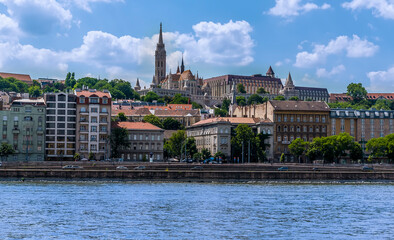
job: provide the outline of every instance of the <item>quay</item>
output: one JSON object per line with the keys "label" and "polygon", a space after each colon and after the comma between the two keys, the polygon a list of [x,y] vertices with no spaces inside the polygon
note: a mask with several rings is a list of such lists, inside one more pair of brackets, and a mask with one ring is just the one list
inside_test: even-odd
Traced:
{"label": "quay", "polygon": [[[373,171],[362,171],[362,165],[328,165],[282,164],[200,164],[174,163],[147,163],[125,162],[121,163],[99,162],[52,162],[20,163],[4,163],[0,169],[0,178],[47,179],[117,179],[140,180],[175,181],[252,181],[279,180],[334,180],[357,181],[361,180],[374,181],[394,181],[394,166],[390,165],[381,165],[377,164],[373,166]],[[75,165],[81,167],[77,169],[64,169],[63,167],[68,165]],[[289,169],[283,172],[277,169],[285,165]],[[127,170],[120,170],[116,168],[119,166],[127,167]],[[144,169],[134,169],[139,166],[144,166]]]}

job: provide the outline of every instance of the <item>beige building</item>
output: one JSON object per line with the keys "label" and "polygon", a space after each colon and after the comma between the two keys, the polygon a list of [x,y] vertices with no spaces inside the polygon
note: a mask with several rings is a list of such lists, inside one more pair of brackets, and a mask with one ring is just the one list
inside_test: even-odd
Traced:
{"label": "beige building", "polygon": [[123,128],[127,129],[128,133],[128,139],[130,142],[130,147],[125,149],[124,148],[120,150],[121,156],[125,161],[144,161],[142,160],[157,162],[163,161],[164,130],[156,126],[149,123],[143,122],[114,122],[112,126],[114,128]]}
{"label": "beige building", "polygon": [[76,89],[75,94],[77,97],[77,111],[76,152],[80,154],[81,158],[87,158],[91,152],[94,156],[94,159],[100,160],[108,158],[109,156],[110,149],[108,140],[110,135],[111,119],[111,96],[108,90],[98,91],[94,89],[82,90]]}
{"label": "beige building", "polygon": [[332,109],[330,113],[330,118],[331,124],[329,134],[332,135],[337,135],[344,132],[348,133],[355,138],[355,140],[361,144],[364,150],[366,142],[372,138],[377,138],[386,136],[386,135],[394,133],[394,111],[390,110],[378,110],[374,109],[370,110],[337,109],[336,109]]}
{"label": "beige building", "polygon": [[294,139],[301,138],[305,141],[311,141],[316,137],[325,137],[328,135],[329,125],[329,119],[330,107],[324,102],[291,101],[276,101],[272,100],[260,105],[254,105],[242,107],[237,107],[234,112],[234,115],[238,117],[259,117],[271,120],[274,124],[274,152],[273,154],[275,159],[279,159],[282,153],[285,153],[286,159],[289,161],[294,161],[293,157],[290,153],[288,146]]}
{"label": "beige building", "polygon": [[[226,159],[231,161],[231,158],[233,154],[231,151],[231,130],[236,127],[240,124],[246,124],[250,126],[254,131],[258,133],[262,132],[268,134],[273,134],[273,123],[268,120],[262,120],[258,118],[245,118],[222,117],[218,118],[214,118],[206,119],[196,123],[191,126],[187,128],[187,137],[195,137],[197,149],[200,151],[205,148],[209,150],[211,153],[213,155],[220,151],[226,155]],[[272,137],[265,142],[271,144],[269,148],[266,149],[267,158],[270,159],[273,157],[273,153],[272,149],[273,143],[273,139]]]}

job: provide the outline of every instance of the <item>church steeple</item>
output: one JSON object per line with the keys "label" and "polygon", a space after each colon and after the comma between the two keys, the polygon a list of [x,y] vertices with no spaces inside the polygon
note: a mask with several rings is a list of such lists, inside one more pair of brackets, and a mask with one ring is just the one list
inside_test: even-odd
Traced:
{"label": "church steeple", "polygon": [[142,90],[141,89],[139,81],[139,78],[137,78],[136,84],[134,88],[136,91]]}
{"label": "church steeple", "polygon": [[293,88],[295,87],[293,82],[292,79],[290,72],[289,73],[287,79],[286,78],[285,88]]}
{"label": "church steeple", "polygon": [[184,62],[183,55],[182,53],[182,57],[181,68],[181,73],[183,73],[185,69]]}
{"label": "church steeple", "polygon": [[179,62],[178,63],[177,72],[175,73],[179,74],[180,73]]}
{"label": "church steeple", "polygon": [[165,44],[163,43],[162,28],[162,23],[160,23],[160,27],[159,40],[156,47],[155,56],[155,71],[154,80],[153,84],[157,86],[165,78],[166,74],[166,55]]}

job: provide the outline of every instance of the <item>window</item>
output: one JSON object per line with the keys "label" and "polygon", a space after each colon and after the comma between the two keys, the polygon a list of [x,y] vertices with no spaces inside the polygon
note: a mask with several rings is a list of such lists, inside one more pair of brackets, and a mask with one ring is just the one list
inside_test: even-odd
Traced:
{"label": "window", "polygon": [[332,131],[331,135],[336,135],[336,119],[332,119],[331,124],[332,127],[331,131]]}
{"label": "window", "polygon": [[294,117],[292,115],[290,118],[290,122],[293,122],[294,121]]}
{"label": "window", "polygon": [[149,139],[149,135],[146,134],[145,140],[148,141]]}
{"label": "window", "polygon": [[24,121],[33,121],[33,118],[30,116],[26,116],[25,118],[24,116]]}
{"label": "window", "polygon": [[83,113],[86,112],[86,108],[84,107],[82,107],[80,111],[81,112]]}
{"label": "window", "polygon": [[370,125],[371,131],[370,129],[371,137],[372,138],[374,138],[374,119],[370,119]]}
{"label": "window", "polygon": [[154,141],[155,139],[155,135],[151,135],[151,140]]}
{"label": "window", "polygon": [[99,101],[98,97],[90,97],[89,102],[90,103],[99,103]]}
{"label": "window", "polygon": [[140,134],[140,140],[143,140],[143,136],[144,135]]}
{"label": "window", "polygon": [[277,116],[277,122],[281,122],[281,116]]}
{"label": "window", "polygon": [[159,134],[157,137],[158,142],[159,141],[161,140],[161,136]]}
{"label": "window", "polygon": [[97,141],[97,136],[95,135],[91,135],[91,141]]}
{"label": "window", "polygon": [[98,108],[91,108],[91,112],[97,113],[98,112]]}
{"label": "window", "polygon": [[303,132],[307,132],[307,126],[303,126]]}
{"label": "window", "polygon": [[313,127],[311,125],[309,128],[309,132],[313,132]]}
{"label": "window", "polygon": [[287,116],[284,116],[284,122],[287,122]]}
{"label": "window", "polygon": [[137,135],[135,133],[133,136],[134,141],[135,140],[137,140]]}
{"label": "window", "polygon": [[281,136],[279,134],[277,137],[277,141],[280,142],[281,140]]}
{"label": "window", "polygon": [[97,126],[91,126],[91,132],[97,132]]}
{"label": "window", "polygon": [[341,124],[340,128],[341,132],[342,133],[343,133],[345,129],[345,120],[343,119],[342,118],[340,122]]}
{"label": "window", "polygon": [[309,122],[313,122],[313,117],[311,116],[310,115]]}
{"label": "window", "polygon": [[324,117],[322,117],[322,123],[325,123],[326,122],[326,118]]}
{"label": "window", "polygon": [[91,123],[97,123],[97,117],[91,117]]}
{"label": "window", "polygon": [[318,116],[315,118],[317,123],[319,122],[319,117]]}
{"label": "window", "polygon": [[107,113],[107,108],[103,108],[100,110],[104,113]]}
{"label": "window", "polygon": [[25,107],[25,112],[32,112],[32,107]]}
{"label": "window", "polygon": [[103,105],[104,104],[108,104],[108,98],[107,97],[103,97],[102,100]]}
{"label": "window", "polygon": [[82,103],[85,103],[85,97],[80,97],[80,101],[78,102]]}
{"label": "window", "polygon": [[297,116],[297,122],[300,122],[300,116]]}
{"label": "window", "polygon": [[64,103],[58,103],[58,108],[65,108],[66,106],[66,104]]}

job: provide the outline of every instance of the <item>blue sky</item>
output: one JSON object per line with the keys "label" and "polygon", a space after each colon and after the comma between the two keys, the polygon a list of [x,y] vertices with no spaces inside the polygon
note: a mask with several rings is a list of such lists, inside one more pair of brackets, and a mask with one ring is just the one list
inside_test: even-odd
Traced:
{"label": "blue sky", "polygon": [[164,39],[167,51],[167,72],[174,72],[184,53],[186,67],[205,78],[228,74],[249,75],[266,72],[271,64],[278,77],[283,78],[290,72],[296,85],[305,86],[326,87],[331,92],[345,92],[348,84],[352,82],[361,82],[369,92],[394,92],[394,34],[391,30],[394,25],[394,0],[373,0],[315,1],[311,0],[233,1],[187,1],[183,0],[165,1],[141,0],[0,0],[0,71],[30,74],[33,78],[46,77],[64,79],[68,71],[75,72],[78,78],[88,76],[106,78],[122,78],[134,84],[138,76],[146,86],[150,84],[154,71],[153,66],[155,46],[158,38],[159,23],[163,22]]}

